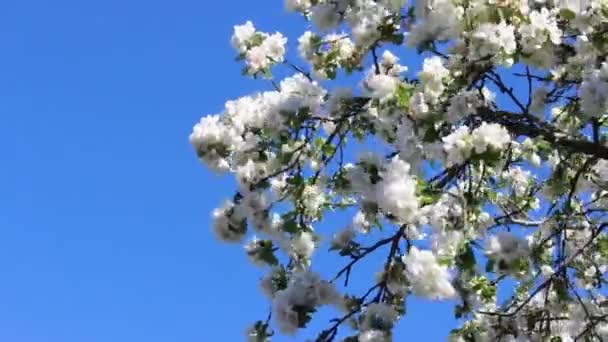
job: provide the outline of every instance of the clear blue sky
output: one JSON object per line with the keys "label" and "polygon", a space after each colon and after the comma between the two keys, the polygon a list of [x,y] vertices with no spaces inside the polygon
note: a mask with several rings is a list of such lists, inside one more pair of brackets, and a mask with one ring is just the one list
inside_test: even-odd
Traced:
{"label": "clear blue sky", "polygon": [[[214,177],[198,163],[187,141],[192,125],[206,112],[220,111],[225,100],[259,89],[260,83],[242,78],[229,42],[233,25],[251,18],[261,29],[286,31],[293,41],[306,25],[298,16],[284,14],[282,1],[130,0],[1,0],[0,5],[0,342],[148,342],[241,341],[246,325],[266,316],[267,305],[255,286],[261,273],[252,268],[238,247],[216,244],[209,231],[209,212],[234,190],[231,179]],[[400,322],[396,340],[441,341],[454,324],[450,305],[413,301],[408,306],[409,315]]]}

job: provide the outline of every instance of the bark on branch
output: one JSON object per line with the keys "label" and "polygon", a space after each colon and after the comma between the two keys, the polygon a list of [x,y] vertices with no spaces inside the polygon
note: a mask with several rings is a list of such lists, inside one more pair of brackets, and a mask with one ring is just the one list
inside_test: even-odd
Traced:
{"label": "bark on branch", "polygon": [[480,110],[477,116],[484,121],[498,123],[502,125],[513,134],[519,136],[525,136],[533,138],[539,137],[557,147],[558,146],[574,153],[580,153],[599,158],[608,159],[608,147],[588,140],[583,137],[577,138],[568,137],[566,133],[561,132],[552,125],[533,116],[524,114],[517,114],[505,111],[495,111],[488,108],[485,108]]}

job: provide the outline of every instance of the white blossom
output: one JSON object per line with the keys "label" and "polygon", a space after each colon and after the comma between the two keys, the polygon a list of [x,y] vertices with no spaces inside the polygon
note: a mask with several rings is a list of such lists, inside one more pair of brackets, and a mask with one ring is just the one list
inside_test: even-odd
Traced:
{"label": "white blossom", "polygon": [[349,244],[353,239],[355,234],[352,228],[350,227],[349,227],[343,230],[342,230],[335,234],[332,240],[332,246],[334,246],[341,249],[347,247]]}
{"label": "white blossom", "polygon": [[416,10],[415,14],[417,19],[417,23],[412,29],[408,38],[408,44],[412,46],[416,46],[423,43],[437,39],[442,40],[448,39],[456,36],[461,30],[461,26],[459,19],[463,13],[462,7],[457,7],[451,0],[416,0]]}
{"label": "white blossom", "polygon": [[231,42],[233,46],[240,56],[244,57],[247,65],[247,70],[250,74],[254,75],[267,69],[273,64],[283,62],[287,40],[281,33],[275,33],[271,35],[263,32],[257,32],[251,22],[247,21],[244,25],[235,26]]}
{"label": "white blossom", "polygon": [[447,155],[446,160],[447,165],[450,166],[463,163],[464,161],[470,157],[472,148],[472,137],[468,127],[463,125],[447,136],[442,138],[443,144],[443,148]]}
{"label": "white blossom", "polygon": [[416,181],[410,174],[410,165],[398,158],[394,158],[385,166],[386,170],[382,174],[382,181],[377,184],[376,189],[376,197],[380,208],[396,216],[400,222],[404,223],[413,222],[417,214],[419,206],[419,202],[416,193]]}
{"label": "white blossom", "polygon": [[298,40],[298,51],[301,57],[306,60],[312,60],[313,57],[316,50],[316,46],[314,44],[315,38],[318,38],[314,33],[310,31],[306,31]]}
{"label": "white blossom", "polygon": [[322,31],[325,31],[337,26],[340,20],[340,15],[337,13],[335,5],[329,2],[325,3],[321,3],[313,7],[311,11],[311,17],[313,22],[318,29]]}
{"label": "white blossom", "polygon": [[509,133],[505,128],[498,124],[489,124],[484,122],[472,132],[472,141],[473,147],[476,153],[483,153],[490,149],[497,151],[502,151],[511,140]]}
{"label": "white blossom", "polygon": [[470,90],[461,92],[453,96],[450,100],[450,104],[447,110],[447,114],[450,121],[455,121],[459,119],[476,113],[478,108],[490,106],[494,99],[494,95],[491,91],[484,87],[480,93],[478,90]]}
{"label": "white blossom", "polygon": [[372,330],[379,330],[386,331],[391,329],[398,316],[397,312],[390,306],[386,304],[382,303],[372,303],[366,307],[363,314],[364,318],[361,324],[361,329],[365,331]]}
{"label": "white blossom", "polygon": [[526,56],[527,62],[538,67],[546,67],[551,66],[554,62],[553,46],[558,45],[561,41],[562,33],[558,26],[554,13],[550,12],[547,8],[543,7],[540,11],[532,11],[529,15],[530,23],[520,26],[519,31],[521,38],[522,49]]}
{"label": "white blossom", "polygon": [[423,86],[425,92],[431,96],[439,96],[443,91],[445,87],[444,84],[444,79],[449,75],[449,71],[443,64],[441,58],[437,56],[433,56],[424,60],[423,65],[422,71],[418,75]]}
{"label": "white blossom", "polygon": [[492,236],[488,240],[486,246],[486,254],[498,260],[504,261],[508,264],[526,255],[528,252],[527,244],[524,240],[517,237],[509,232],[502,231]]}
{"label": "white blossom", "polygon": [[234,205],[232,202],[226,201],[222,207],[214,210],[212,214],[213,220],[213,230],[217,238],[226,242],[239,242],[244,238],[247,229],[243,210],[238,205]]}
{"label": "white blossom", "polygon": [[308,10],[311,6],[311,0],[285,0],[285,7],[287,10],[294,11],[304,11]]}
{"label": "white blossom", "polygon": [[235,130],[231,127],[226,125],[220,121],[220,116],[207,116],[202,118],[199,123],[194,126],[193,131],[190,136],[190,142],[197,152],[200,159],[214,169],[221,171],[225,171],[229,169],[229,158],[230,152],[238,148],[242,141]]}
{"label": "white blossom", "polygon": [[358,2],[357,8],[351,12],[348,19],[351,25],[352,35],[356,45],[363,47],[367,47],[373,44],[380,34],[378,29],[382,22],[386,14],[386,9],[380,4],[376,2],[363,0]]}
{"label": "white blossom", "polygon": [[471,58],[480,59],[487,57],[491,57],[501,63],[508,65],[512,64],[513,61],[511,57],[515,52],[517,45],[513,26],[508,24],[503,21],[498,24],[486,23],[481,24],[472,35],[474,47],[472,50]]}
{"label": "white blossom", "polygon": [[604,62],[599,70],[593,70],[587,73],[580,87],[579,94],[581,101],[581,106],[584,113],[591,116],[599,116],[608,112],[608,63]]}
{"label": "white blossom", "polygon": [[[247,331],[247,339],[268,341],[267,332],[295,335],[325,305],[346,319],[337,322],[340,338],[345,324],[353,330],[347,334],[360,342],[388,342],[402,337],[392,334],[410,295],[436,300],[452,299],[460,327],[450,332],[449,341],[566,341],[608,338],[608,309],[602,289],[608,267],[605,208],[608,204],[608,169],[606,135],[608,107],[608,65],[606,39],[607,0],[469,0],[285,0],[284,8],[307,22],[297,38],[297,52],[287,55],[287,37],[280,32],[261,32],[249,21],[235,27],[230,41],[244,75],[260,82],[262,90],[227,101],[218,114],[204,116],[194,125],[189,140],[199,160],[214,172],[232,175],[235,186],[228,200],[212,212],[211,233],[220,241],[241,245],[252,264],[269,268],[258,284],[261,292],[272,304],[272,320],[267,324],[260,320]],[[313,258],[328,280],[311,271]],[[341,295],[333,284],[344,284],[349,295]],[[335,225],[322,221],[336,214]],[[364,272],[368,259],[374,275]],[[339,260],[326,263],[327,253]],[[359,283],[368,280],[368,291]]]}
{"label": "white blossom", "polygon": [[503,178],[507,179],[511,183],[513,190],[514,194],[518,196],[523,196],[526,192],[527,188],[529,184],[529,179],[531,176],[530,172],[522,169],[518,166],[512,167],[507,171],[503,172]]}
{"label": "white blossom", "polygon": [[382,99],[390,96],[394,93],[399,82],[395,77],[389,75],[381,74],[370,73],[368,77],[363,81],[362,88],[365,95],[374,98]]}
{"label": "white blossom", "polygon": [[389,342],[390,340],[385,331],[379,330],[368,330],[361,332],[358,336],[358,341],[361,342]]}
{"label": "white blossom", "polygon": [[247,46],[248,42],[252,39],[256,31],[254,26],[251,21],[247,21],[245,24],[241,25],[234,26],[234,32],[231,41],[233,47],[241,53],[245,53],[247,50]]}
{"label": "white blossom", "polygon": [[454,297],[456,294],[455,290],[450,281],[450,275],[446,266],[440,265],[434,255],[429,251],[425,250],[421,251],[416,247],[412,247],[407,255],[403,257],[403,261],[406,266],[406,274],[411,285],[415,295],[431,299],[446,299]]}
{"label": "white blossom", "polygon": [[273,302],[273,316],[278,325],[280,331],[287,334],[294,334],[300,325],[300,322],[297,310],[309,311],[323,305],[341,305],[341,297],[332,285],[328,282],[321,279],[316,273],[305,271],[293,275],[286,289],[276,292]]}
{"label": "white blossom", "polygon": [[291,253],[295,256],[301,259],[307,260],[311,257],[315,249],[315,244],[314,239],[312,234],[308,232],[302,232],[294,237],[291,242]]}

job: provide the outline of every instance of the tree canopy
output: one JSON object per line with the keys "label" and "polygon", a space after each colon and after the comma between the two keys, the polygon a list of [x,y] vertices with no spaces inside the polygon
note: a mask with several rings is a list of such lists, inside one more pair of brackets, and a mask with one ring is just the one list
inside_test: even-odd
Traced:
{"label": "tree canopy", "polygon": [[[249,341],[269,341],[274,334],[293,334],[305,328],[321,306],[333,307],[336,318],[316,334],[318,341],[392,341],[392,329],[405,315],[408,296],[453,302],[458,325],[447,334],[452,341],[601,341],[608,338],[608,305],[605,274],[608,263],[607,209],[608,197],[608,147],[605,134],[608,116],[608,0],[285,0],[284,6],[310,29],[297,38],[297,59],[286,58],[287,38],[280,33],[261,32],[250,22],[235,27],[231,41],[245,77],[257,78],[274,88],[228,101],[222,113],[202,117],[189,137],[199,159],[213,171],[233,173],[238,185],[234,195],[213,211],[212,232],[223,242],[241,244],[254,265],[268,270],[258,286],[271,303],[270,313],[246,331]],[[367,274],[368,290],[355,294],[347,282],[363,260],[373,255],[382,255],[377,273]],[[342,266],[327,278],[316,271],[323,258],[310,259],[322,248],[342,257]],[[341,212],[349,220],[335,229],[317,229],[330,212]],[[272,76],[278,67],[292,75],[280,80]]]}

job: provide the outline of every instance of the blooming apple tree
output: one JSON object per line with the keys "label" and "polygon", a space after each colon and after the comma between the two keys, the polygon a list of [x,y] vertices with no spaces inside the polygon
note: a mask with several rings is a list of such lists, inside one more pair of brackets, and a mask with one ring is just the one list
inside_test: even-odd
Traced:
{"label": "blooming apple tree", "polygon": [[[233,173],[239,186],[234,195],[213,211],[212,233],[222,242],[240,244],[254,265],[267,269],[259,287],[270,302],[270,313],[247,331],[249,341],[268,341],[274,334],[293,334],[305,328],[320,307],[331,307],[336,317],[315,334],[317,341],[392,341],[392,329],[405,315],[406,299],[411,296],[454,303],[457,324],[447,335],[454,341],[601,341],[608,338],[608,303],[605,274],[608,263],[608,146],[605,135],[608,118],[608,0],[318,0],[286,0],[285,8],[302,16],[310,29],[297,38],[297,59],[286,58],[287,38],[280,33],[261,32],[250,22],[235,27],[231,41],[246,76],[272,83],[272,89],[228,101],[221,114],[205,116],[195,125],[190,140],[200,160],[213,171]],[[353,294],[347,282],[363,259],[373,255],[382,255],[376,274],[370,274],[368,291]],[[323,278],[311,257],[322,248],[342,257],[343,267]],[[348,220],[336,230],[318,229],[329,212],[342,212]],[[360,79],[347,88],[334,83],[347,75]],[[277,67],[290,71],[292,75],[279,81],[272,76]]]}

